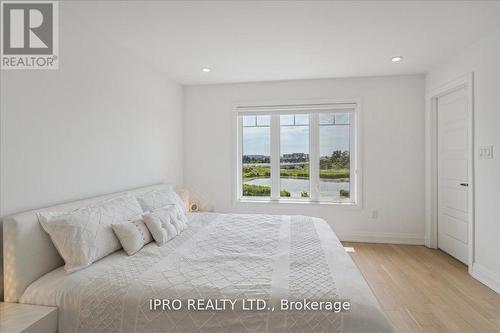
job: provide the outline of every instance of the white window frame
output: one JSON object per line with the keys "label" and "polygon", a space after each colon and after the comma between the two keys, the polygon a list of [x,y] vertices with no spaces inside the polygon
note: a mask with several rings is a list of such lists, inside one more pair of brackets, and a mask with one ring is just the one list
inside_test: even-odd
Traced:
{"label": "white window frame", "polygon": [[[300,204],[325,204],[347,206],[362,207],[362,152],[361,148],[362,122],[361,103],[359,99],[339,100],[329,100],[325,100],[286,102],[271,102],[267,101],[262,103],[252,102],[243,102],[235,103],[233,107],[234,111],[236,134],[235,138],[236,146],[234,159],[236,160],[234,174],[235,183],[233,196],[236,203],[272,203],[281,204],[285,203]],[[319,112],[343,112],[347,110],[352,111],[350,138],[350,152],[351,156],[350,171],[350,192],[353,200],[345,203],[318,199],[319,189],[319,165],[311,162],[319,159],[319,144],[314,144],[319,142]],[[280,132],[279,115],[290,113],[309,113],[309,143],[310,173],[309,177],[312,196],[308,199],[293,198],[280,198]],[[271,141],[271,197],[248,197],[242,195],[242,162],[241,158],[242,150],[242,115],[250,115],[253,114],[258,115],[260,114],[271,115],[270,129]]]}

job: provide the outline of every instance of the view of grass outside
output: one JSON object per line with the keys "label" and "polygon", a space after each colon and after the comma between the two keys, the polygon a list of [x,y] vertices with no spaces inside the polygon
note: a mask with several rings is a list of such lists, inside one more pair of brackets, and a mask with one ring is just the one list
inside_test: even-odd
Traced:
{"label": "view of grass outside", "polygon": [[[270,196],[271,187],[269,186],[257,185],[243,184],[243,196]],[[281,190],[280,192],[280,196],[285,197],[290,197],[290,192],[289,192],[285,190]]]}
{"label": "view of grass outside", "polygon": [[[243,164],[243,180],[246,181],[258,178],[270,178],[270,166],[261,166],[253,164]],[[349,179],[349,168],[325,168],[320,170],[320,178],[325,179]],[[309,177],[309,165],[302,168],[290,169],[280,169],[280,175],[285,178],[300,179]]]}
{"label": "view of grass outside", "polygon": [[[271,187],[270,186],[270,180],[271,170],[268,161],[269,157],[263,157],[259,164],[255,157],[252,163],[244,163],[250,159],[244,157],[243,170],[243,196],[270,196]],[[334,151],[330,157],[326,156],[321,157],[320,162],[320,182],[324,182],[333,181],[333,183],[348,183],[350,175],[349,162],[349,151]],[[280,173],[281,179],[287,179],[292,184],[294,181],[309,180],[309,162],[303,166],[299,167],[285,169],[281,168]],[[308,189],[304,188],[303,184],[297,184],[297,186],[291,186],[302,197],[308,197]],[[337,189],[340,197],[349,198],[349,189]],[[291,192],[285,188],[282,188],[280,195],[282,197],[291,197]]]}
{"label": "view of grass outside", "polygon": [[[243,180],[245,181],[254,179],[259,178],[267,178],[271,177],[271,168],[268,166],[261,166],[253,164],[249,165],[247,164],[243,164]],[[320,169],[320,178],[325,179],[344,179],[349,178],[349,168],[326,168],[324,169]],[[308,178],[309,176],[309,165],[307,165],[303,168],[289,169],[280,169],[280,175],[285,178],[295,178],[293,179]]]}

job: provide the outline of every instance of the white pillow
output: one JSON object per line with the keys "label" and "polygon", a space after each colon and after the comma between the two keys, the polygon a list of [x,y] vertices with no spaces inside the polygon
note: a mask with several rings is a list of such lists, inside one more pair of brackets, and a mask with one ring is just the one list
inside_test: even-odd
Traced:
{"label": "white pillow", "polygon": [[171,205],[145,214],[143,214],[143,219],[146,225],[153,236],[158,245],[164,245],[168,241],[175,237],[184,229],[177,220],[175,216],[178,214],[175,205]]}
{"label": "white pillow", "polygon": [[187,224],[188,220],[184,212],[180,209],[178,205],[173,205],[163,208],[168,210],[171,216],[172,220],[176,226],[179,233],[186,229],[188,225]]}
{"label": "white pillow", "polygon": [[138,218],[129,223],[112,224],[112,228],[119,240],[123,248],[129,256],[134,254],[147,244],[151,242],[153,239],[151,234],[144,222],[141,218]]}
{"label": "white pillow", "polygon": [[42,212],[37,214],[41,226],[50,236],[59,253],[65,262],[65,271],[72,272],[81,269],[90,265],[95,261],[121,248],[120,242],[113,233],[111,225],[121,223],[130,223],[129,220],[143,213],[142,209],[135,197],[126,195],[108,200],[69,212]]}
{"label": "white pillow", "polygon": [[144,211],[151,211],[170,205],[176,205],[182,210],[184,214],[187,212],[186,205],[176,192],[169,190],[164,189],[162,190],[154,190],[141,195],[136,197]]}
{"label": "white pillow", "polygon": [[183,211],[177,206],[179,205],[170,205],[163,207],[154,211],[153,212],[153,213],[158,212],[165,212],[169,214],[171,223],[172,224],[174,225],[177,231],[177,234],[179,234],[184,230],[187,228],[187,218]]}

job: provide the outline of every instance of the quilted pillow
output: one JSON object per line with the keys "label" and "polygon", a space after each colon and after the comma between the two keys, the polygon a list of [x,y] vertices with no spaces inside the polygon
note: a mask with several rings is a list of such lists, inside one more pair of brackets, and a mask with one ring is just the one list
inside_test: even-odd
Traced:
{"label": "quilted pillow", "polygon": [[141,218],[137,218],[130,223],[126,223],[112,224],[112,228],[119,240],[123,248],[129,256],[134,254],[138,251],[145,245],[151,242],[153,239],[151,234],[144,222]]}
{"label": "quilted pillow", "polygon": [[151,211],[170,205],[176,205],[182,210],[184,214],[187,212],[186,205],[176,192],[169,190],[154,190],[141,195],[136,197],[144,211]]}
{"label": "quilted pillow", "polygon": [[187,224],[188,220],[184,212],[180,209],[178,205],[175,205],[171,206],[167,206],[162,209],[166,209],[169,213],[173,222],[177,229],[179,233],[186,229],[188,225]]}
{"label": "quilted pillow", "polygon": [[179,234],[184,230],[187,228],[187,218],[183,211],[177,206],[179,205],[169,205],[153,211],[153,213],[160,213],[168,214],[170,217],[171,224],[173,224],[176,229],[178,234]]}
{"label": "quilted pillow", "polygon": [[175,237],[187,227],[186,223],[179,219],[179,210],[174,204],[145,214],[143,216],[144,221],[158,245],[164,245],[168,241]]}
{"label": "quilted pillow", "polygon": [[59,253],[65,262],[65,271],[72,272],[87,267],[97,260],[121,248],[120,243],[113,232],[111,225],[121,223],[130,223],[131,219],[143,213],[142,209],[135,197],[127,195],[110,199],[103,202],[68,212],[42,212],[37,214],[41,226],[50,236]]}

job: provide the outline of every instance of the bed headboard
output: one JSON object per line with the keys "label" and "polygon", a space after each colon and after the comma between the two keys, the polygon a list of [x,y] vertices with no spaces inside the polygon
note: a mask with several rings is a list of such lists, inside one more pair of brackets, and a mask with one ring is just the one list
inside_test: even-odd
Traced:
{"label": "bed headboard", "polygon": [[64,264],[62,259],[55,248],[48,234],[41,228],[36,215],[37,212],[46,211],[69,211],[122,194],[129,193],[137,195],[155,189],[173,188],[167,184],[154,185],[82,200],[30,211],[13,215],[8,217],[3,220],[3,253],[4,275],[4,300],[7,302],[17,302],[29,285],[40,277],[49,272]]}

